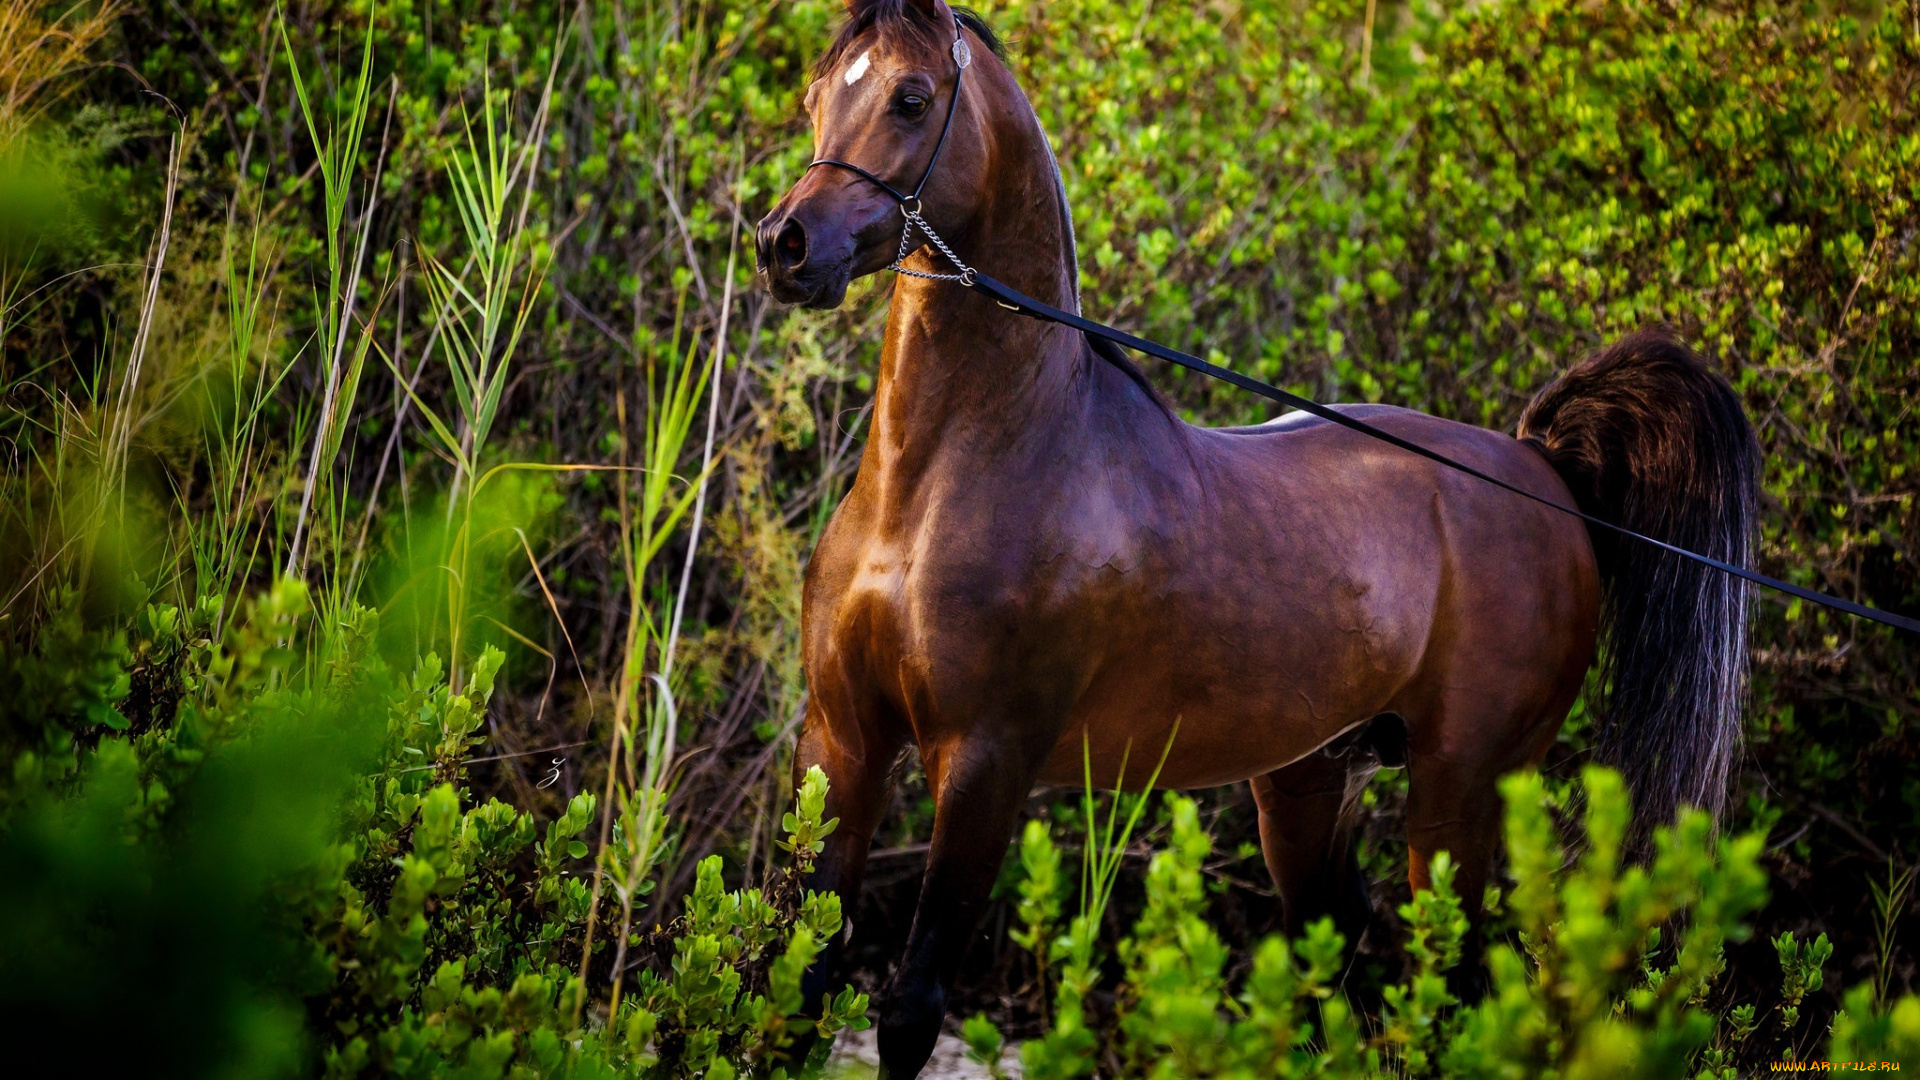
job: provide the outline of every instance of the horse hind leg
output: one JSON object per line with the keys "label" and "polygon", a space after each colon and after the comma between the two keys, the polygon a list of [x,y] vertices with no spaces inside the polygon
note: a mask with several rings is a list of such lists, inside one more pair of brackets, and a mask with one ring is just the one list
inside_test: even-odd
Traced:
{"label": "horse hind leg", "polygon": [[1434,858],[1444,850],[1454,867],[1453,888],[1474,929],[1464,940],[1461,961],[1448,976],[1451,990],[1466,1003],[1476,1002],[1486,990],[1478,930],[1483,914],[1484,894],[1499,847],[1504,810],[1497,782],[1505,773],[1541,763],[1579,688],[1578,680],[1570,680],[1545,710],[1515,707],[1492,701],[1444,705],[1414,732],[1408,747],[1409,785],[1406,813],[1409,882],[1414,892],[1432,889]]}
{"label": "horse hind leg", "polygon": [[[1372,918],[1368,887],[1360,869],[1355,835],[1361,794],[1386,757],[1390,760],[1395,748],[1390,732],[1380,737],[1371,723],[1303,759],[1250,781],[1258,811],[1263,854],[1282,900],[1284,930],[1291,937],[1299,937],[1311,923],[1329,915],[1352,949],[1357,947]],[[1375,750],[1375,738],[1385,738],[1385,753]]]}

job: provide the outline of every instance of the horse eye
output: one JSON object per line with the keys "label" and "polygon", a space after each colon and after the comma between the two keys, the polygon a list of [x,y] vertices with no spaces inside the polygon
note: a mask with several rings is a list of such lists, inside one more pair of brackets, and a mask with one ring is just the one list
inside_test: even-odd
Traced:
{"label": "horse eye", "polygon": [[917,116],[925,111],[929,104],[927,98],[914,92],[900,96],[895,107],[903,114],[910,117]]}

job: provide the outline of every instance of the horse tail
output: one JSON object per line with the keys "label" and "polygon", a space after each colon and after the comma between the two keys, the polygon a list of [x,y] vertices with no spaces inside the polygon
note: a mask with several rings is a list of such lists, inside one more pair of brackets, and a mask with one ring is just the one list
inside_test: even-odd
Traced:
{"label": "horse tail", "polygon": [[[1533,398],[1522,416],[1517,434],[1544,455],[1569,486],[1581,509],[1599,519],[1738,566],[1749,566],[1757,535],[1759,449],[1734,389],[1667,329],[1636,331],[1572,368]],[[1683,804],[1723,812],[1739,745],[1748,660],[1749,589],[1739,578],[1640,541],[1589,527],[1601,578],[1605,634],[1600,664],[1603,699],[1597,703],[1597,758],[1624,773],[1642,828],[1670,820]]]}

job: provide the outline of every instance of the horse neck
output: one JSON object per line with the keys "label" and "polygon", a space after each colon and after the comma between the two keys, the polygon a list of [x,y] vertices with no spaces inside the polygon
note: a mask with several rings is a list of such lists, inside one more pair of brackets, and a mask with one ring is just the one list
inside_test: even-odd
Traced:
{"label": "horse neck", "polygon": [[[1018,315],[954,281],[927,281],[902,274],[896,279],[876,395],[874,423],[866,460],[894,473],[917,473],[941,451],[957,449],[975,459],[1030,445],[1035,437],[1069,434],[1087,416],[1089,394],[1097,394],[1112,372],[1090,356],[1080,333]],[[1072,227],[1056,167],[1036,117],[1022,97],[1016,107],[1003,111],[995,135],[999,168],[970,227],[946,238],[962,260],[1024,293],[1067,310],[1078,310]],[[908,259],[909,267],[934,272],[954,271],[929,246]]]}

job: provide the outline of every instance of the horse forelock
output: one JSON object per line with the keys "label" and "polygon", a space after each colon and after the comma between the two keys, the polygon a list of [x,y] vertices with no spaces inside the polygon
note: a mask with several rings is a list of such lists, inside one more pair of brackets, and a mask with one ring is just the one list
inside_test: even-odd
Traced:
{"label": "horse forelock", "polygon": [[[918,46],[944,53],[952,40],[946,33],[947,25],[930,17],[924,7],[909,0],[853,0],[833,40],[814,66],[813,78],[824,78],[836,69],[854,44],[872,29],[898,36]],[[1004,44],[985,19],[971,9],[956,6],[951,9],[961,22],[997,57],[1005,59]]]}

